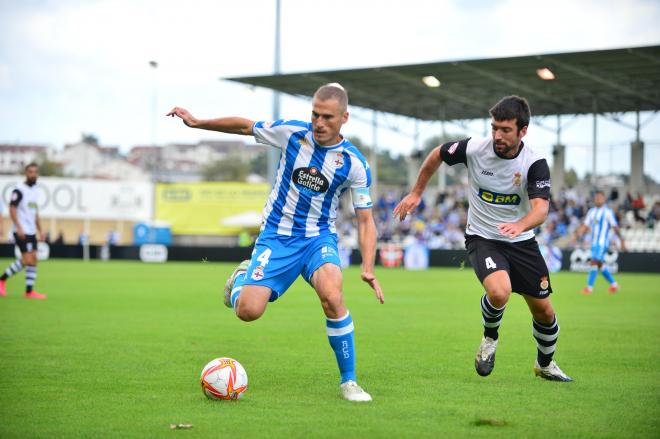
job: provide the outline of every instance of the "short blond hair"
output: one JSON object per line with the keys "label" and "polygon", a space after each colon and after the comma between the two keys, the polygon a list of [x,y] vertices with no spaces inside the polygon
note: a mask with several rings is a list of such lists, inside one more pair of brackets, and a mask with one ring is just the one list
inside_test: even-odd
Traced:
{"label": "short blond hair", "polygon": [[328,83],[318,88],[314,94],[312,98],[324,101],[332,99],[337,100],[340,106],[342,113],[347,111],[348,105],[348,96],[346,90],[338,83]]}

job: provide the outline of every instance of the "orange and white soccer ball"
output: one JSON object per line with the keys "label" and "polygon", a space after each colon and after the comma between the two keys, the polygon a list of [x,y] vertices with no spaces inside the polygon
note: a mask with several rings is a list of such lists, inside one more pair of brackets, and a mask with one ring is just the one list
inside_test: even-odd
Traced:
{"label": "orange and white soccer ball", "polygon": [[248,386],[248,376],[243,366],[237,361],[231,358],[221,357],[213,360],[204,367],[200,377],[200,381],[203,393],[210,399],[221,400],[236,400],[242,397]]}

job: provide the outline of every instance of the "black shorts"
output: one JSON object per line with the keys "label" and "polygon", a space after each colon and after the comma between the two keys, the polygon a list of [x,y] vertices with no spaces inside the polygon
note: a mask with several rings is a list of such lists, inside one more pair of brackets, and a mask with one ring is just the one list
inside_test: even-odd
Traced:
{"label": "black shorts", "polygon": [[24,235],[24,239],[20,239],[16,233],[13,233],[14,237],[16,245],[17,245],[22,253],[27,253],[32,252],[37,250],[37,242],[36,235]]}
{"label": "black shorts", "polygon": [[481,283],[490,274],[499,270],[505,270],[509,275],[513,292],[540,298],[548,297],[552,290],[548,269],[545,261],[541,254],[535,238],[513,243],[487,239],[474,235],[466,235],[465,243],[469,259]]}

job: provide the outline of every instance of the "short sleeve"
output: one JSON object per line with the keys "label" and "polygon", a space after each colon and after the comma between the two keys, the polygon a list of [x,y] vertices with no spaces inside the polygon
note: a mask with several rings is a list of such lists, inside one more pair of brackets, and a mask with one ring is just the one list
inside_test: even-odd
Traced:
{"label": "short sleeve", "polygon": [[590,226],[592,221],[593,215],[593,209],[589,209],[587,213],[584,218],[583,224],[587,226]]}
{"label": "short sleeve", "polygon": [[443,162],[447,163],[448,165],[452,166],[459,163],[467,164],[467,146],[470,139],[469,138],[458,141],[452,142],[448,142],[440,146],[440,154]]}
{"label": "short sleeve", "polygon": [[11,195],[10,201],[10,205],[16,207],[18,206],[21,201],[23,196],[21,191],[17,189],[14,189]]}
{"label": "short sleeve", "polygon": [[546,160],[544,159],[540,159],[533,163],[528,170],[527,181],[527,190],[529,199],[538,198],[550,199],[550,191],[551,187],[550,170]]}
{"label": "short sleeve", "polygon": [[293,134],[299,131],[311,129],[311,123],[292,120],[278,120],[273,122],[259,121],[253,125],[253,133],[254,137],[257,142],[275,147],[281,149],[285,149],[292,134]]}
{"label": "short sleeve", "polygon": [[361,209],[372,208],[372,202],[370,194],[371,176],[371,170],[367,161],[360,155],[353,155],[351,158],[351,168],[349,176],[352,200],[354,209]]}
{"label": "short sleeve", "polygon": [[611,227],[616,227],[618,226],[618,222],[614,213],[612,209],[608,209],[608,219]]}

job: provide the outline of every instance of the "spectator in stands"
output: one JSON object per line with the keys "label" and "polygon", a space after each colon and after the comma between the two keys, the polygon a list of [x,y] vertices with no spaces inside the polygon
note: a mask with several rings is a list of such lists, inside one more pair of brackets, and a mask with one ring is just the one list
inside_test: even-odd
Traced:
{"label": "spectator in stands", "polygon": [[642,215],[641,214],[641,210],[645,209],[645,204],[642,196],[638,191],[637,196],[637,197],[632,200],[631,205],[632,210],[636,221],[644,223],[643,222],[645,221]]}
{"label": "spectator in stands", "polygon": [[649,228],[653,228],[657,224],[660,219],[660,201],[655,201],[654,205],[653,206],[650,210],[647,219],[647,224]]}

